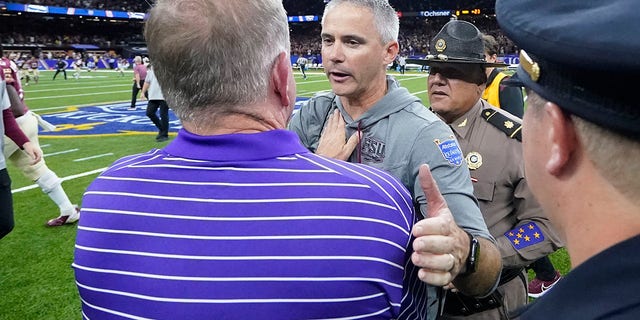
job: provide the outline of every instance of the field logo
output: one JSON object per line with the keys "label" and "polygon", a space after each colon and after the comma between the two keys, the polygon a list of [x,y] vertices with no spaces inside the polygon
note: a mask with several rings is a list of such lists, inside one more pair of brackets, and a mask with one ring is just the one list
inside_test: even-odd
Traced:
{"label": "field logo", "polygon": [[[40,114],[44,120],[56,126],[56,130],[48,132],[42,131],[38,135],[45,136],[66,136],[71,137],[91,135],[121,135],[144,134],[156,134],[158,130],[146,115],[147,101],[141,101],[137,103],[137,110],[128,110],[130,103],[128,102],[95,106],[75,107],[70,107],[63,111],[54,113]],[[170,109],[169,114],[170,119],[169,126],[169,132],[177,132],[182,126],[180,121]],[[299,97],[296,102],[294,111],[295,113],[308,98]]]}

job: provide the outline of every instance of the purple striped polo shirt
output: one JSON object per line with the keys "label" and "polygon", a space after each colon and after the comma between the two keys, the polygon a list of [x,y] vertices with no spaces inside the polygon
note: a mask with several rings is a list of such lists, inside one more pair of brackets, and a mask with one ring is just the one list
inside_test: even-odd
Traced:
{"label": "purple striped polo shirt", "polygon": [[198,136],[183,129],[166,148],[123,158],[117,161],[91,184],[84,195],[73,264],[84,316],[88,319],[132,318],[209,319],[334,319],[395,318],[400,314],[405,266],[410,249],[410,232],[414,217],[410,194],[397,180],[388,174],[372,167],[329,159],[311,153],[301,145],[296,134],[286,130],[275,130],[262,133]]}

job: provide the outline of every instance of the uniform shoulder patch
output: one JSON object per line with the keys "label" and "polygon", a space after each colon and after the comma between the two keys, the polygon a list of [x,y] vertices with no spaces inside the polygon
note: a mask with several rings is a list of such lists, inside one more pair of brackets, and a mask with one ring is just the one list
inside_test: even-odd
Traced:
{"label": "uniform shoulder patch", "polygon": [[450,164],[456,166],[460,166],[464,160],[462,152],[455,137],[453,135],[449,137],[444,139],[434,139],[434,142],[441,152],[445,160]]}
{"label": "uniform shoulder patch", "polygon": [[487,108],[482,111],[482,117],[491,124],[497,128],[502,131],[508,136],[519,141],[522,141],[522,137],[521,133],[522,123],[518,119],[510,118],[494,109]]}
{"label": "uniform shoulder patch", "polygon": [[508,231],[504,234],[510,241],[513,247],[517,250],[519,250],[544,241],[545,237],[542,231],[535,222],[531,222],[524,225],[519,226],[512,230]]}

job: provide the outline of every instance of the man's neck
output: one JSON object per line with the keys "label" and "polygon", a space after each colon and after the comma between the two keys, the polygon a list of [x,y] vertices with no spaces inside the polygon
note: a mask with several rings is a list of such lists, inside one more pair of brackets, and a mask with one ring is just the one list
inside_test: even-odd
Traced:
{"label": "man's neck", "polygon": [[485,69],[485,72],[488,79],[489,77],[495,68],[491,67],[489,67]]}
{"label": "man's neck", "polygon": [[375,88],[371,88],[366,92],[356,97],[344,96],[340,96],[340,100],[344,109],[354,121],[359,118],[381,100],[383,99],[386,94],[388,89],[387,86],[386,78],[385,76],[384,85]]}
{"label": "man's neck", "polygon": [[[568,182],[560,189],[554,188],[556,203],[549,209],[554,211],[548,215],[558,218],[559,228],[563,230],[568,251],[574,268],[604,250],[618,243],[640,234],[640,209],[637,204],[618,190],[595,169],[591,163],[585,163],[584,165],[578,166],[572,182]],[[581,195],[577,198],[573,195]]]}
{"label": "man's neck", "polygon": [[201,118],[195,121],[183,121],[183,127],[188,131],[192,133],[205,136],[216,135],[240,133],[255,133],[286,128],[286,120],[281,116],[269,113],[260,112],[248,113],[237,112],[230,114],[218,115],[212,118],[210,117]]}

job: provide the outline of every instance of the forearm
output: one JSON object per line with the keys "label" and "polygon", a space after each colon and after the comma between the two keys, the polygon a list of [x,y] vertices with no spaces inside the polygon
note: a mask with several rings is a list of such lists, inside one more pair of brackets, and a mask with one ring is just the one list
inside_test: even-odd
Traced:
{"label": "forearm", "polygon": [[[477,237],[480,247],[480,254],[477,263],[477,268],[475,272],[467,275],[460,274],[454,279],[453,283],[457,289],[467,295],[479,297],[485,296],[491,292],[498,280],[502,267],[501,255],[496,246],[488,239]],[[462,273],[466,272],[463,268]]]}
{"label": "forearm", "polygon": [[29,140],[20,128],[15,119],[12,113],[11,109],[4,109],[3,112],[3,121],[5,129],[5,135],[15,142],[18,147],[22,148],[25,143],[29,142]]}

